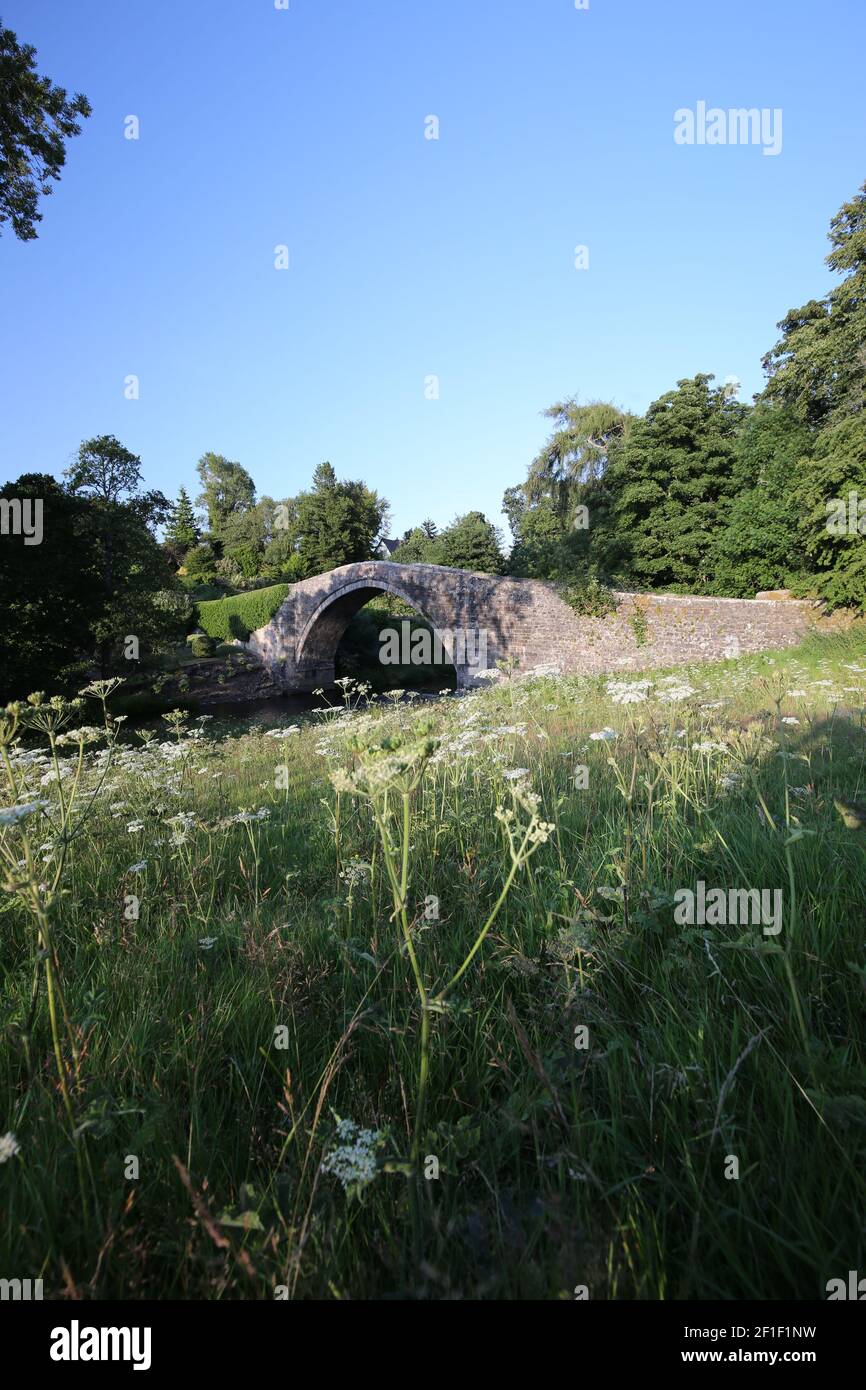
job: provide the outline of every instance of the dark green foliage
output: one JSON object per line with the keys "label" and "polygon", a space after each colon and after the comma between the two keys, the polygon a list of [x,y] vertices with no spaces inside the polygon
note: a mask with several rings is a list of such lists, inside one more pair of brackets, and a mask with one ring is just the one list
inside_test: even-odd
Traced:
{"label": "dark green foliage", "polygon": [[289,592],[289,584],[278,584],[219,600],[200,603],[198,607],[198,622],[207,635],[221,641],[235,639],[246,641],[252,631],[267,625]]}
{"label": "dark green foliage", "polygon": [[181,578],[179,582],[195,604],[210,600],[218,599],[229,596],[233,593],[232,589],[221,583],[211,583],[188,575]]}
{"label": "dark green foliage", "polygon": [[20,697],[56,683],[62,671],[92,647],[91,626],[94,615],[92,594],[99,580],[100,548],[88,520],[88,502],[72,496],[47,474],[27,474],[0,488],[0,500],[42,499],[42,543],[28,546],[22,534],[0,534],[0,588],[4,614],[0,627],[0,701]]}
{"label": "dark green foliage", "polygon": [[737,474],[740,490],[730,505],[726,524],[719,533],[713,553],[709,591],[722,595],[749,598],[759,591],[798,586],[805,580],[807,561],[796,539],[801,521],[800,505],[792,483],[813,442],[811,432],[788,407],[762,401],[748,416],[737,440]]}
{"label": "dark green foliage", "polygon": [[249,474],[240,463],[234,462],[212,452],[206,452],[196,466],[203,490],[196,501],[206,509],[210,531],[217,538],[221,540],[227,523],[231,517],[254,506],[255,502],[255,486]]}
{"label": "dark green foliage", "polygon": [[677,589],[684,592],[704,592],[712,580],[711,552],[737,492],[736,439],[744,412],[724,387],[712,388],[710,374],[698,374],[651,404],[645,417],[636,423],[609,468],[606,481],[614,493],[613,512],[620,558],[619,572],[638,587]]}
{"label": "dark green foliage", "polygon": [[210,545],[200,544],[189,551],[184,560],[184,568],[188,577],[197,582],[214,580],[216,576],[216,556]]}
{"label": "dark green foliage", "polygon": [[190,638],[190,647],[192,655],[198,657],[209,657],[214,655],[216,645],[214,639],[210,636],[195,634]]}
{"label": "dark green foliage", "polygon": [[515,541],[507,562],[507,572],[515,577],[546,579],[560,578],[574,571],[578,551],[584,548],[575,536],[569,536],[563,515],[550,497],[543,497],[533,504],[528,503],[524,488],[512,488],[506,495],[504,506]]}
{"label": "dark green foliage", "polygon": [[336,678],[348,676],[369,682],[376,692],[399,689],[430,690],[453,689],[456,684],[456,674],[452,664],[434,665],[383,665],[380,659],[382,632],[387,629],[401,630],[400,624],[405,620],[410,621],[410,636],[419,630],[430,630],[429,626],[407,605],[384,594],[380,600],[375,600],[357,613],[350,622],[338,646],[335,667]]}
{"label": "dark green foliage", "polygon": [[155,605],[154,594],[177,588],[166,555],[155,539],[154,529],[165,520],[171,506],[160,492],[140,492],[141,462],[112,436],[101,436],[82,443],[76,461],[66,473],[70,493],[87,500],[86,527],[100,554],[99,573],[87,596],[93,616],[91,630],[103,675],[127,636],[136,636],[141,644],[154,646],[176,636],[182,621],[171,605]]}
{"label": "dark green foliage", "polygon": [[91,116],[91,105],[81,93],[68,100],[66,91],[35,71],[36,49],[31,45],[21,44],[12,30],[0,26],[0,228],[7,220],[20,241],[37,238],[36,223],[43,219],[38,207],[39,198],[52,193],[52,180],[58,180],[66,158],[66,142],[81,132],[80,119]]}
{"label": "dark green foliage", "polygon": [[441,536],[431,536],[421,527],[415,527],[405,536],[391,557],[394,563],[409,564],[418,563],[443,564]]}
{"label": "dark green foliage", "polygon": [[312,491],[301,493],[297,501],[297,525],[298,548],[305,574],[314,575],[347,564],[372,558],[387,520],[388,506],[386,501],[360,481],[338,481],[331,465],[325,462],[316,468]]}
{"label": "dark green foliage", "polygon": [[480,511],[473,511],[459,517],[431,544],[439,547],[438,554],[442,557],[435,563],[477,572],[499,574],[504,568],[501,533]]}
{"label": "dark green foliage", "polygon": [[595,570],[590,570],[586,575],[567,579],[556,585],[561,596],[578,614],[595,617],[603,617],[615,611],[616,603],[609,585]]}
{"label": "dark green foliage", "polygon": [[824,428],[818,435],[811,458],[798,479],[796,498],[801,518],[801,544],[810,561],[818,594],[832,607],[866,608],[866,410]]}
{"label": "dark green foliage", "polygon": [[200,537],[200,530],[197,524],[194,509],[185,488],[181,487],[166,533],[166,543],[174,557],[180,564],[187,552],[197,545]]}
{"label": "dark green foliage", "polygon": [[790,311],[779,325],[783,336],[763,360],[769,379],[765,393],[767,399],[787,403],[805,423],[816,430],[866,408],[866,183],[852,200],[844,205],[831,221],[829,237],[832,248],[825,261],[830,269],[844,277],[824,300],[812,300],[801,308]]}

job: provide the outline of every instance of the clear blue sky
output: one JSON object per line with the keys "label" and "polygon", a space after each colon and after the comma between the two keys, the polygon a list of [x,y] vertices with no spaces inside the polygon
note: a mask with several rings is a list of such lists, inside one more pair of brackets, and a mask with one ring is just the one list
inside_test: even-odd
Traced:
{"label": "clear blue sky", "polygon": [[[261,492],[280,498],[305,487],[317,462],[329,458],[340,476],[361,477],[391,499],[396,533],[430,515],[440,524],[473,507],[499,522],[503,489],[521,480],[548,427],[538,412],[561,396],[606,397],[639,412],[681,377],[703,371],[740,377],[746,399],[763,384],[760,363],[786,310],[826,291],[832,279],[823,264],[829,218],[866,178],[864,0],[591,0],[588,12],[568,0],[291,0],[288,12],[265,0],[4,0],[2,20],[38,50],[40,72],[90,97],[95,112],[75,141],[34,243],[0,238],[0,480],[35,470],[60,474],[83,437],[111,432],[142,457],[147,484],[174,496],[181,482],[196,492],[195,461],[209,449],[244,463]],[[757,146],[676,146],[673,112],[701,100],[712,106],[783,108],[783,152],[770,158]],[[424,119],[433,113],[441,121],[439,142],[424,140]],[[290,270],[273,269],[276,244],[289,245]],[[577,243],[589,246],[590,270],[572,268]],[[440,400],[424,399],[425,376],[440,376]],[[124,399],[126,375],[140,377],[140,400]],[[140,119],[140,140],[124,139],[124,117]]]}

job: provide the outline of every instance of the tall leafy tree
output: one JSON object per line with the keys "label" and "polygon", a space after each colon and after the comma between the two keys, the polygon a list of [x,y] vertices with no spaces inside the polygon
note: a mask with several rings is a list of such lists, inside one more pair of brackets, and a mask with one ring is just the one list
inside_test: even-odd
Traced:
{"label": "tall leafy tree", "polygon": [[0,25],[0,228],[7,221],[20,241],[37,238],[36,224],[43,219],[38,207],[40,196],[48,196],[65,163],[67,141],[81,133],[81,120],[91,115],[91,105],[82,93],[69,98],[66,91],[36,71],[36,50],[32,45],[21,44],[13,31]]}
{"label": "tall leafy tree", "polygon": [[480,511],[472,511],[456,519],[437,539],[441,564],[452,567],[493,574],[501,573],[504,567],[501,533]]}
{"label": "tall leafy tree", "polygon": [[543,496],[549,496],[564,514],[584,500],[584,491],[604,476],[613,447],[626,437],[635,417],[608,401],[595,401],[580,405],[576,398],[568,398],[547,408],[542,415],[553,422],[553,431],[530,467],[526,485],[527,495],[532,502]]}
{"label": "tall leafy tree", "polygon": [[[790,544],[808,565],[812,590],[832,606],[845,605],[866,609],[866,567],[864,563],[864,532],[860,530],[860,502],[866,503],[866,475],[864,471],[864,420],[866,416],[866,183],[832,218],[829,234],[831,249],[825,263],[842,278],[826,297],[791,311],[781,323],[782,337],[765,359],[768,380],[764,395],[765,402],[783,405],[807,431],[796,464],[787,471],[786,486],[797,520]],[[833,522],[828,510],[843,503],[848,518],[845,527]]]}
{"label": "tall leafy tree", "polygon": [[803,460],[811,446],[812,432],[788,405],[762,400],[750,411],[737,438],[736,461],[737,491],[713,550],[709,591],[728,596],[751,597],[760,590],[802,586],[809,563],[797,538],[803,505],[792,485]]}
{"label": "tall leafy tree", "polygon": [[172,507],[159,491],[142,492],[141,460],[112,436],[102,436],[82,442],[76,461],[67,472],[69,493],[90,502],[84,515],[87,530],[98,549],[99,561],[92,599],[95,616],[92,629],[101,670],[106,673],[111,663],[112,649],[128,635],[138,636],[140,642],[156,642],[175,628],[168,610],[154,605],[154,596],[161,591],[169,591],[175,586],[171,568],[153,532],[166,520]]}
{"label": "tall leafy tree", "polygon": [[801,468],[793,489],[793,498],[800,519],[799,542],[809,559],[816,591],[831,607],[843,606],[866,610],[866,410],[858,410],[826,426],[819,433],[806,466]]}
{"label": "tall leafy tree", "polygon": [[736,438],[747,408],[735,401],[724,387],[713,388],[711,374],[698,374],[651,404],[645,417],[634,424],[608,471],[607,480],[612,492],[620,571],[641,586],[699,591],[711,584],[712,568],[711,554],[718,535],[727,522],[728,512],[738,489]]}
{"label": "tall leafy tree", "polygon": [[254,507],[256,499],[256,489],[252,478],[245,468],[239,463],[212,452],[206,452],[197,464],[197,472],[202,485],[202,491],[196,503],[206,509],[209,528],[213,536],[221,540],[229,519],[237,514]]}
{"label": "tall leafy tree", "polygon": [[844,277],[825,298],[790,311],[779,325],[783,335],[763,361],[769,378],[764,394],[768,400],[786,403],[809,425],[818,430],[866,408],[866,182],[851,201],[845,203],[831,221],[829,236],[831,250],[825,261],[832,271]]}
{"label": "tall leafy tree", "polygon": [[331,463],[323,463],[315,470],[312,490],[301,494],[297,500],[297,529],[300,560],[307,574],[317,574],[345,564],[372,558],[388,520],[389,510],[387,501],[360,481],[338,481]]}

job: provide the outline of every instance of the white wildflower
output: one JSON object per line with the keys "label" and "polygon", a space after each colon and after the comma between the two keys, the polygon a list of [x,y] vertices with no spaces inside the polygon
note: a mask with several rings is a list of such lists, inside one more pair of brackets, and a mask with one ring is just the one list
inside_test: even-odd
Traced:
{"label": "white wildflower", "polygon": [[8,1132],[4,1135],[0,1135],[0,1163],[4,1163],[16,1155],[20,1152],[20,1146],[16,1140],[14,1133]]}
{"label": "white wildflower", "polygon": [[0,826],[10,826],[16,824],[32,815],[44,810],[50,803],[43,800],[33,801],[5,808],[0,808]]}
{"label": "white wildflower", "polygon": [[322,1172],[331,1174],[338,1179],[346,1191],[363,1189],[373,1181],[377,1172],[376,1154],[385,1142],[385,1135],[381,1131],[362,1128],[350,1119],[340,1119],[337,1125],[337,1138],[342,1142],[325,1156],[322,1163]]}

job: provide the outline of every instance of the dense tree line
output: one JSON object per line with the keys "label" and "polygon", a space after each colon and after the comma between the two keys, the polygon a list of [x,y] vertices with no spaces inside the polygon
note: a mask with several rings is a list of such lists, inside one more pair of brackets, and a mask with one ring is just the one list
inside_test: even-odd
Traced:
{"label": "dense tree line", "polygon": [[766,386],[751,405],[741,404],[730,386],[716,386],[708,373],[681,380],[638,419],[608,402],[560,402],[547,410],[555,429],[520,485],[506,490],[504,505],[515,540],[508,566],[513,574],[570,581],[598,576],[624,587],[749,597],[761,589],[785,587],[833,605],[866,609],[866,199],[866,183],[831,221],[828,266],[842,278],[827,297],[790,311],[778,326],[782,336],[765,357]]}

